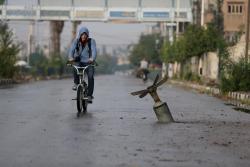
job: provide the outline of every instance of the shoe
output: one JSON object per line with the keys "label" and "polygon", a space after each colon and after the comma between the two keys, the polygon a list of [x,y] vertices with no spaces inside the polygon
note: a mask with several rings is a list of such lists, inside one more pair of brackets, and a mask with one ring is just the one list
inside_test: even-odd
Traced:
{"label": "shoe", "polygon": [[77,90],[77,84],[74,84],[72,88],[72,90]]}
{"label": "shoe", "polygon": [[92,103],[93,96],[88,96],[88,103]]}

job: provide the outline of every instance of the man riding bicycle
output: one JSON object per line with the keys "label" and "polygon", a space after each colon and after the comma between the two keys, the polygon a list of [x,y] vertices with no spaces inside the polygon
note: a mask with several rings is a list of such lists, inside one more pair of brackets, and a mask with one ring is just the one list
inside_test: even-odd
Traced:
{"label": "man riding bicycle", "polygon": [[[85,27],[81,27],[75,40],[72,42],[68,58],[68,63],[72,63],[74,62],[78,63],[78,66],[84,67],[95,62],[97,55],[96,47],[96,43],[94,39],[90,38],[89,37],[89,30]],[[88,102],[92,102],[93,97],[94,85],[94,67],[90,65],[86,71],[88,78]],[[79,81],[79,77],[77,74],[76,70],[74,70],[74,85],[72,89],[75,90],[77,89],[77,85]]]}

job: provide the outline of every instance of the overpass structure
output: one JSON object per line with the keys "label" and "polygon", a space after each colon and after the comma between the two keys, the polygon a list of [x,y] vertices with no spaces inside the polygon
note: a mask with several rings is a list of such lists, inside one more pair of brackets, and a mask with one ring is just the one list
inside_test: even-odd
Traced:
{"label": "overpass structure", "polygon": [[63,28],[63,21],[70,21],[73,23],[72,30],[72,38],[73,40],[76,34],[77,24],[80,22],[109,22],[130,23],[153,22],[161,22],[161,31],[163,36],[169,35],[169,40],[173,42],[173,34],[175,27],[177,34],[181,28],[183,31],[188,23],[192,22],[192,4],[193,0],[0,0],[0,19],[7,21],[30,21],[30,25],[28,37],[28,56],[35,51],[34,34],[34,24],[38,21],[50,21],[50,32],[51,37],[50,39],[52,46],[50,46],[50,53],[56,53],[60,52],[60,34]]}
{"label": "overpass structure", "polygon": [[132,22],[192,22],[192,0],[33,0],[33,4],[24,4],[16,5],[15,3],[11,3],[10,4],[11,0],[6,0],[0,7],[0,20],[12,20],[35,21],[50,21],[57,20],[66,21],[98,21],[107,22],[111,21]]}

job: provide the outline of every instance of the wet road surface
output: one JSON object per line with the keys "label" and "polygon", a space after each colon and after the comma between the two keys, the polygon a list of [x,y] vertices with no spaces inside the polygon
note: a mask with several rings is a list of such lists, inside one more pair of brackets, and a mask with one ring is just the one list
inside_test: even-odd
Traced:
{"label": "wet road surface", "polygon": [[20,85],[7,89],[0,89],[0,166],[7,167],[27,167],[31,166],[42,167],[47,166],[64,167],[147,167],[186,166],[195,167],[202,166],[212,167],[222,166],[233,167],[237,166],[244,167],[250,167],[250,114],[235,111],[229,106],[225,105],[223,101],[213,97],[169,85],[162,86],[158,90],[161,100],[167,102],[174,118],[177,123],[165,124],[158,124],[153,109],[153,100],[149,95],[142,99],[129,95],[130,92],[146,88],[150,83],[143,84],[140,80],[127,76],[108,76],[96,76],[95,83],[95,98],[93,104],[89,106],[87,114],[78,119],[76,117],[76,104],[71,99],[75,97],[75,92],[71,90],[73,80],[60,80],[44,81]]}

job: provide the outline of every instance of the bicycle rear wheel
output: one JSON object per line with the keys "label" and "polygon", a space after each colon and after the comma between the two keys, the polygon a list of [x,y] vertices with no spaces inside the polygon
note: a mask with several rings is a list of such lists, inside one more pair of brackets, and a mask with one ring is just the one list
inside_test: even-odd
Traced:
{"label": "bicycle rear wheel", "polygon": [[83,98],[82,102],[83,108],[83,112],[86,113],[87,111],[88,100],[87,97],[87,88],[85,87],[83,91],[84,98]]}

